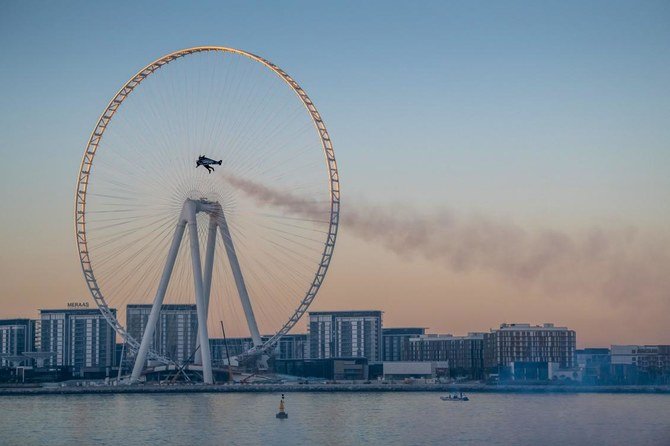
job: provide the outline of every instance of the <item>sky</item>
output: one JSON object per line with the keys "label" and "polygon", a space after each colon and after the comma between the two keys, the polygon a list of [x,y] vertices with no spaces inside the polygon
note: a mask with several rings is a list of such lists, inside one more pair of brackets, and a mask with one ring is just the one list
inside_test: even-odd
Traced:
{"label": "sky", "polygon": [[383,309],[385,326],[426,326],[431,332],[461,334],[492,329],[504,322],[553,322],[576,330],[580,347],[616,343],[670,343],[670,125],[670,3],[661,1],[433,2],[62,2],[2,1],[0,11],[0,317],[37,316],[36,310],[89,299],[79,266],[73,232],[73,192],[81,155],[97,118],[113,94],[136,70],[170,51],[198,45],[222,45],[248,50],[275,62],[297,79],[316,104],[333,138],[342,184],[342,226],[330,272],[312,309]]}

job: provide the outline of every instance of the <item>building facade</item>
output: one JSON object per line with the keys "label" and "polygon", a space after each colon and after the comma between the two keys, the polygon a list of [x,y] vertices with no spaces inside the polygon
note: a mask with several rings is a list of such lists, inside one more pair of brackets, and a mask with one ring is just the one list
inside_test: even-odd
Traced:
{"label": "building facade", "polygon": [[[232,358],[241,354],[253,347],[253,341],[251,337],[234,337],[230,338],[210,338],[210,350],[213,364],[218,365],[223,364],[227,364],[227,360],[228,356]],[[266,342],[270,337],[264,334],[261,338],[261,342]]]}
{"label": "building facade", "polygon": [[[226,364],[228,355],[232,358],[245,352],[253,347],[253,341],[251,337],[236,337],[232,338],[214,338],[210,339],[210,348],[213,364],[217,365],[222,364]],[[275,360],[301,360],[309,358],[309,343],[307,334],[290,334],[282,336],[275,347],[273,352]],[[261,338],[262,342],[268,341],[272,337],[264,334]]]}
{"label": "building facade", "polygon": [[428,379],[439,378],[448,376],[449,368],[448,361],[439,361],[435,362],[425,361],[416,362],[406,361],[392,361],[383,363],[383,372],[382,376],[384,380],[424,379]]}
{"label": "building facade", "polygon": [[275,350],[275,358],[280,359],[309,359],[309,339],[307,334],[289,334],[283,336],[279,341]]}
{"label": "building facade", "polygon": [[408,327],[404,328],[382,328],[382,360],[386,362],[399,361],[405,361],[409,360],[409,342],[410,338],[421,336],[425,334],[425,328],[415,327]]}
{"label": "building facade", "polygon": [[504,367],[509,367],[513,362],[526,363],[555,363],[562,369],[569,369],[575,367],[576,332],[565,327],[557,327],[549,323],[538,326],[518,324],[502,324],[499,329],[494,329],[484,335],[484,367],[492,372]]}
{"label": "building facade", "polygon": [[[45,367],[70,367],[74,376],[101,375],[109,376],[112,367],[116,365],[115,345],[116,333],[98,309],[41,309],[40,314],[40,322],[39,343],[41,352],[50,352],[54,355],[45,360]],[[110,309],[111,313],[116,314],[116,309]]]}
{"label": "building facade", "polygon": [[447,361],[449,365],[449,375],[453,377],[467,377],[473,379],[479,379],[483,377],[483,363],[484,333],[470,333],[466,336],[440,335],[432,334],[415,337],[409,340],[409,361],[443,362]]}
{"label": "building facade", "polygon": [[609,348],[587,348],[576,350],[576,363],[583,374],[582,382],[586,384],[596,385],[597,384],[606,384],[610,382],[611,357]]}
{"label": "building facade", "polygon": [[665,384],[670,383],[670,345],[611,345],[611,378],[614,384]]}
{"label": "building facade", "polygon": [[369,371],[367,359],[363,357],[358,357],[354,358],[301,359],[277,359],[274,364],[275,368],[275,373],[308,378],[335,380],[367,380]]}
{"label": "building facade", "polygon": [[35,321],[28,319],[5,319],[0,321],[0,367],[8,367],[19,362],[27,366],[31,361],[28,357],[21,361],[17,359],[23,357],[23,352],[30,352],[34,351],[35,343]]}
{"label": "building facade", "polygon": [[362,357],[367,358],[368,362],[382,362],[382,311],[335,311],[333,312],[309,312],[309,333],[310,359],[319,359],[349,357]]}
{"label": "building facade", "polygon": [[[162,306],[151,345],[152,349],[178,363],[182,363],[192,360],[196,347],[197,333],[197,314],[196,305],[167,304]],[[147,324],[152,304],[128,304],[126,308],[126,322],[128,333],[139,342],[142,338]]]}

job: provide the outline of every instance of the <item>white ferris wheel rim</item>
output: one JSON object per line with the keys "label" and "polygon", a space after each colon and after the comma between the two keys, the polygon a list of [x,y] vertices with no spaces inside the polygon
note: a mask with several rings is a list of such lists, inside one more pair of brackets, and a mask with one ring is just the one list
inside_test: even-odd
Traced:
{"label": "white ferris wheel rim", "polygon": [[[111,311],[97,282],[90,259],[86,231],[86,201],[91,169],[97,149],[107,127],[122,103],[140,83],[160,68],[177,59],[196,53],[215,51],[240,55],[259,63],[269,69],[288,85],[301,101],[307,111],[320,139],[327,167],[330,199],[330,214],[327,233],[319,265],[310,286],[295,311],[277,332],[260,346],[256,346],[242,355],[263,353],[271,349],[281,337],[290,331],[304,314],[316,296],[322,284],[331,261],[339,227],[340,198],[339,174],[332,144],[329,134],[317,109],[306,93],[294,79],[276,65],[265,59],[249,52],[234,48],[218,46],[200,46],[175,51],[155,60],[140,70],[125,83],[112,98],[96,123],[83,154],[77,179],[75,193],[74,220],[75,237],[83,275],[91,295],[104,317],[131,349],[138,350],[140,342],[132,337]],[[167,363],[174,362],[154,351],[149,351],[150,358]]]}

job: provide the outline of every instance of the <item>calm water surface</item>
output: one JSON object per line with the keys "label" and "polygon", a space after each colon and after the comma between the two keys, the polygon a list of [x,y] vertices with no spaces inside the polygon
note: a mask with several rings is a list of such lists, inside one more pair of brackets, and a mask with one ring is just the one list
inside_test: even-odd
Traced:
{"label": "calm water surface", "polygon": [[249,394],[108,395],[0,397],[0,444],[99,444],[132,445],[150,443],[188,445],[299,445],[303,444],[346,445],[561,445],[670,445],[670,395],[599,395],[595,394],[551,395],[472,394],[470,403],[442,402],[437,393],[287,393],[288,420],[275,420],[279,394]]}

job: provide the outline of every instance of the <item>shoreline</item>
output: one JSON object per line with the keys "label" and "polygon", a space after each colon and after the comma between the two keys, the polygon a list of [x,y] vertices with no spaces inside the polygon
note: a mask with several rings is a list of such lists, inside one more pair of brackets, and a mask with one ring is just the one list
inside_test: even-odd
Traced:
{"label": "shoreline", "polygon": [[670,394],[670,386],[591,386],[569,385],[518,385],[456,384],[372,384],[226,384],[204,385],[200,384],[190,385],[144,385],[39,387],[0,387],[0,396],[64,395],[111,394],[216,393],[254,393],[329,392],[370,393],[387,392],[448,392],[493,393],[571,394],[584,393],[629,394]]}

